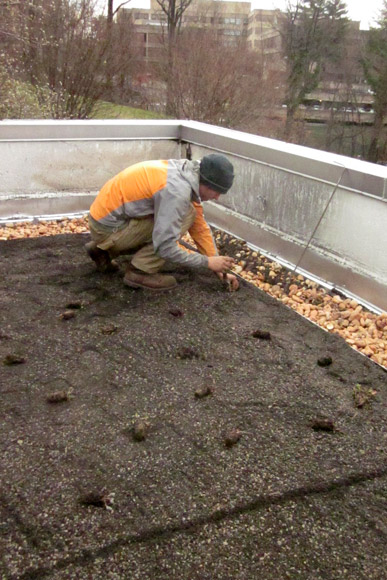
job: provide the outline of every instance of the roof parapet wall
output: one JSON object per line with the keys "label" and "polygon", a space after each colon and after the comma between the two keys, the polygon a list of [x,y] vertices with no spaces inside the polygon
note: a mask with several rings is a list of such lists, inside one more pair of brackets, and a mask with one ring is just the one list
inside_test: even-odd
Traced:
{"label": "roof parapet wall", "polygon": [[387,168],[346,157],[240,132],[189,121],[6,121],[0,123],[0,218],[15,214],[34,215],[60,213],[70,201],[72,209],[79,202],[79,211],[86,211],[90,201],[106,180],[125,167],[142,159],[184,157],[188,143],[195,159],[210,151],[220,151],[229,156],[236,168],[236,178],[231,193],[219,204],[208,204],[207,215],[212,222],[275,256],[295,265],[309,240],[309,249],[302,258],[301,268],[383,309],[387,310],[387,227]]}

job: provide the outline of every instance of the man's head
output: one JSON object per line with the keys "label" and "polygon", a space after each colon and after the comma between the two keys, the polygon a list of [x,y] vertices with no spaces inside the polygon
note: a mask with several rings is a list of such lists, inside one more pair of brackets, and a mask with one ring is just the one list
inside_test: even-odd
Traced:
{"label": "man's head", "polygon": [[200,169],[199,190],[200,196],[203,201],[207,201],[213,199],[218,199],[220,194],[225,194],[231,187],[233,182],[234,176],[233,166],[229,160],[224,156],[220,154],[211,154],[203,157],[200,163]]}

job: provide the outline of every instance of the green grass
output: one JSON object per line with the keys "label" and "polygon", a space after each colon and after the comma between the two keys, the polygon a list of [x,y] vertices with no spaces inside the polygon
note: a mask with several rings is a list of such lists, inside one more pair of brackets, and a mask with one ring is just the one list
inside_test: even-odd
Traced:
{"label": "green grass", "polygon": [[92,117],[95,119],[165,119],[166,116],[156,112],[120,105],[108,102],[100,101],[94,109]]}
{"label": "green grass", "polygon": [[[333,141],[330,147],[330,151],[336,153],[357,158],[364,158],[369,146],[371,137],[372,127],[364,125],[338,125],[335,130],[340,134],[342,131],[342,135]],[[325,124],[308,124],[307,129],[307,137],[305,145],[311,147],[327,151],[325,147],[325,143],[328,126]]]}

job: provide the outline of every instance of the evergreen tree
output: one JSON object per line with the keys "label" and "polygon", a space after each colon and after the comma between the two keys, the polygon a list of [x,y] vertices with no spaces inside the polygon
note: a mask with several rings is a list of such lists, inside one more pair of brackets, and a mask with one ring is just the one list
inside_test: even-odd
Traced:
{"label": "evergreen tree", "polygon": [[383,7],[378,22],[378,27],[372,28],[369,32],[368,41],[365,48],[365,54],[363,60],[363,66],[366,79],[374,94],[374,120],[371,140],[367,155],[367,160],[374,162],[386,162],[387,158],[387,128],[384,124],[384,119],[387,115],[387,0],[384,0]]}
{"label": "evergreen tree", "polygon": [[345,40],[346,16],[346,4],[340,0],[300,0],[295,3],[289,3],[284,18],[281,29],[284,57],[286,61],[286,88],[285,103],[287,107],[287,117],[285,131],[285,138],[290,138],[296,111],[308,93],[316,89],[321,78],[325,63],[339,60]]}

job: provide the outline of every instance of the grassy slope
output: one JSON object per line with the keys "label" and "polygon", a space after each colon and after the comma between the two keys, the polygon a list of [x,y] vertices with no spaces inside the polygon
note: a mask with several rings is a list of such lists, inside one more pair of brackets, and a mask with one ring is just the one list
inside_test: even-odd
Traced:
{"label": "grassy slope", "polygon": [[[369,146],[372,127],[363,125],[342,125],[343,136],[341,146],[339,139],[332,143],[330,151],[344,155],[363,158],[364,155]],[[307,127],[307,137],[304,145],[322,150],[327,150],[325,146],[326,133],[328,128],[326,124],[309,124]]]}
{"label": "grassy slope", "polygon": [[101,102],[94,108],[93,118],[98,119],[166,119],[165,115],[151,111],[143,110],[121,105],[114,104],[109,102]]}
{"label": "grassy slope", "polygon": [[[92,116],[95,119],[166,119],[167,117],[160,113],[116,104],[108,102],[100,101],[97,105]],[[362,146],[363,139],[368,146],[370,128],[366,127],[358,126],[354,132],[354,127],[348,126],[343,126],[345,138],[344,136],[341,148],[337,142],[332,144],[331,151],[337,153],[345,155],[362,157],[364,153]],[[307,135],[304,145],[318,149],[325,150],[325,139],[327,128],[326,124],[308,124],[307,129]],[[354,134],[358,133],[355,137]]]}

